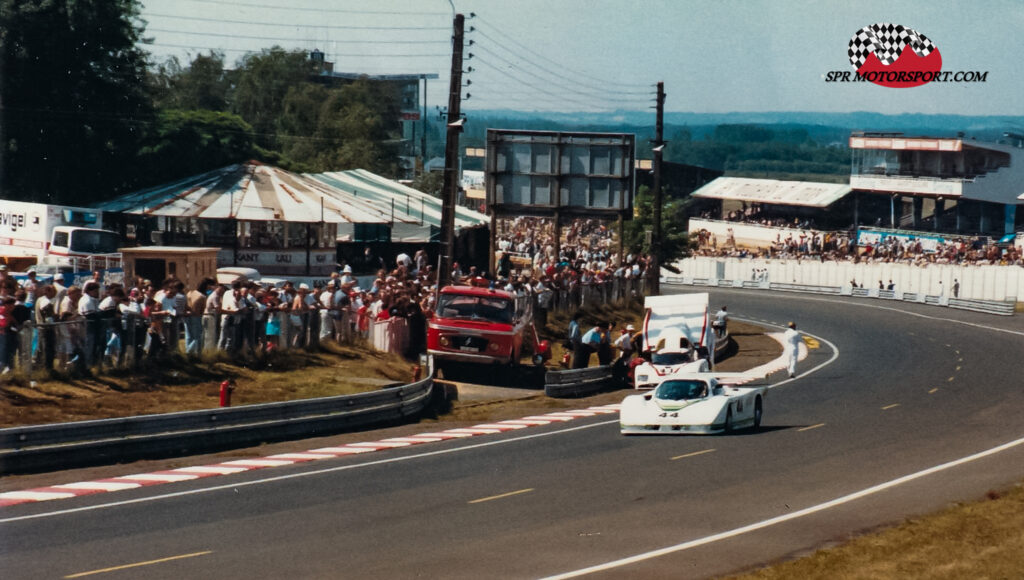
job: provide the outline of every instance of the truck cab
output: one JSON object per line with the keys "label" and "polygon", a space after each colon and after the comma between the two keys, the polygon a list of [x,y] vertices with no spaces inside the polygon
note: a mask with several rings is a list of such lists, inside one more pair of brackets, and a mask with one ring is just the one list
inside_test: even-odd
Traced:
{"label": "truck cab", "polygon": [[533,323],[529,297],[520,297],[513,293],[481,286],[467,286],[457,285],[443,288],[440,292],[433,317],[428,322],[427,351],[441,367],[446,363],[471,363],[487,365],[518,365],[522,352],[525,333],[529,330],[534,333],[534,363],[541,364],[551,356],[548,341],[538,341]]}

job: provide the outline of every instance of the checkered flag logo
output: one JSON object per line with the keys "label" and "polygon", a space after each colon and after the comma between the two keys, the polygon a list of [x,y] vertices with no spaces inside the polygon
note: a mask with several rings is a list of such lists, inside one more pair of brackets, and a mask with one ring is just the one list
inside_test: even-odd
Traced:
{"label": "checkered flag logo", "polygon": [[857,71],[864,65],[869,54],[874,54],[883,65],[889,66],[897,61],[905,48],[908,44],[918,57],[925,57],[935,49],[934,45],[927,37],[912,29],[899,25],[887,23],[878,23],[862,28],[850,40],[848,53],[850,62]]}

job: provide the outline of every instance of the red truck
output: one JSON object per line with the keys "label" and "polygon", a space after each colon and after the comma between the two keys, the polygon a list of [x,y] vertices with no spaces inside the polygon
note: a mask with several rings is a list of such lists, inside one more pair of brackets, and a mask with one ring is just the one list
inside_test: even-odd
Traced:
{"label": "red truck", "polygon": [[434,314],[428,325],[427,345],[429,354],[433,356],[437,367],[442,369],[449,363],[473,363],[485,365],[518,365],[522,354],[525,333],[529,330],[533,335],[533,364],[540,365],[551,356],[549,341],[540,341],[533,323],[530,296],[520,297],[513,293],[480,286],[447,286],[440,291]]}

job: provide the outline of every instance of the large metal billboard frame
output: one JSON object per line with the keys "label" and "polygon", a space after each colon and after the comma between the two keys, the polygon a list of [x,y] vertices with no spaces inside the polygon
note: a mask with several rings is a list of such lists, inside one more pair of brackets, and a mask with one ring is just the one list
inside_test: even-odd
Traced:
{"label": "large metal billboard frame", "polygon": [[485,177],[488,206],[506,213],[513,211],[548,216],[558,210],[564,213],[580,212],[586,215],[605,214],[613,217],[621,213],[632,211],[634,181],[635,135],[618,133],[531,131],[487,129]]}
{"label": "large metal billboard frame", "polygon": [[489,270],[494,272],[495,240],[498,220],[514,216],[550,217],[555,220],[557,241],[563,221],[581,217],[592,217],[618,221],[621,256],[621,222],[632,217],[635,183],[635,135],[623,133],[572,132],[488,129],[485,168],[486,201],[491,215],[491,247]]}

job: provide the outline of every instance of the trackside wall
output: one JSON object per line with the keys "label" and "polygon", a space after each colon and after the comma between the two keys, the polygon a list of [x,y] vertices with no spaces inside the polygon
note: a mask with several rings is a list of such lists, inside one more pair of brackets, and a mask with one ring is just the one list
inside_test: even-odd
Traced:
{"label": "trackside wall", "polygon": [[850,288],[854,280],[866,290],[877,290],[879,281],[888,286],[890,279],[894,284],[897,295],[907,293],[952,298],[954,279],[959,281],[959,299],[1016,302],[1024,296],[1024,268],[1016,266],[968,266],[931,264],[924,266],[890,263],[821,262],[816,260],[692,257],[674,263],[684,278],[748,281],[762,280],[772,283],[779,283]]}

